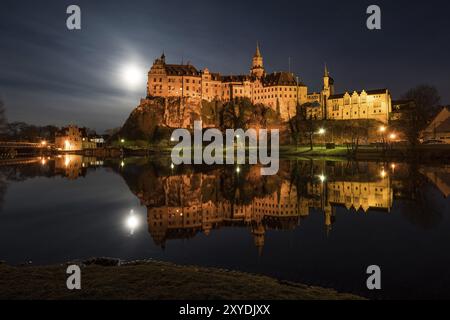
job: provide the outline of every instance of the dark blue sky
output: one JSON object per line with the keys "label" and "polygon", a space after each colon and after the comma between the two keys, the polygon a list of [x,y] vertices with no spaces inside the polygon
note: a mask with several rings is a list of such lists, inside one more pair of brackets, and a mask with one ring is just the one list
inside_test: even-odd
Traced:
{"label": "dark blue sky", "polygon": [[[2,0],[0,6],[0,95],[7,106],[7,116],[10,121],[26,121],[31,123],[64,125],[74,123],[102,130],[120,126],[145,93],[145,79],[134,89],[126,85],[121,76],[124,66],[133,65],[139,67],[143,78],[154,60],[164,49],[168,62],[176,63],[189,61],[197,67],[227,74],[248,72],[256,41],[260,41],[267,71],[288,70],[288,57],[291,57],[292,69],[309,87],[309,91],[319,90],[325,61],[335,81],[337,91],[364,89],[389,88],[396,99],[409,88],[422,83],[435,85],[441,93],[443,104],[450,104],[450,4],[446,1],[431,0],[414,2],[401,0],[389,1],[214,1],[137,1],[93,1],[42,1]],[[82,31],[69,31],[66,27],[66,6],[77,3],[82,9]],[[378,4],[382,10],[382,31],[371,31],[366,28],[366,7],[371,4]]]}

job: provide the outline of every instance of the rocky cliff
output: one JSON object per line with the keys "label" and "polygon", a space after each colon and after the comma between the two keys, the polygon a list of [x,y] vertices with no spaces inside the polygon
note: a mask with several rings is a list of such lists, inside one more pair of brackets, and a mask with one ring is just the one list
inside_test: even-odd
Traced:
{"label": "rocky cliff", "polygon": [[169,139],[171,131],[176,128],[193,128],[194,121],[201,120],[204,128],[213,127],[219,128],[223,130],[230,128],[252,128],[256,129],[265,128],[279,128],[281,123],[278,116],[275,111],[266,106],[260,105],[254,105],[248,100],[243,99],[235,102],[224,103],[217,101],[209,102],[191,98],[154,98],[142,99],[140,105],[132,112],[119,133],[119,136],[131,140],[142,140],[159,143],[163,139]]}
{"label": "rocky cliff", "polygon": [[167,131],[171,128],[188,128],[192,126],[193,121],[201,119],[201,104],[198,99],[184,98],[149,98],[147,99],[142,99],[140,105],[134,109],[120,131],[119,135],[128,139],[137,140],[146,140],[153,141],[158,138],[161,133]]}

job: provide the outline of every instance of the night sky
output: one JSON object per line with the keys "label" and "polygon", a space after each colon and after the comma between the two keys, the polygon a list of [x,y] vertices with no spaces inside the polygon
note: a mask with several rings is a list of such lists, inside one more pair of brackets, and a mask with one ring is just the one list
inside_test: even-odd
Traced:
{"label": "night sky", "polygon": [[[270,72],[288,70],[288,60],[291,56],[291,68],[312,91],[319,90],[325,61],[335,81],[336,91],[389,88],[396,99],[408,89],[422,83],[436,85],[441,95],[443,104],[450,104],[450,5],[448,1],[376,1],[229,1],[148,1],[92,1],[44,1],[0,0],[0,96],[5,103],[9,121],[25,121],[30,123],[63,125],[72,123],[101,130],[120,126],[146,93],[146,74],[153,61],[164,49],[168,63],[190,62],[197,67],[224,74],[241,74],[248,73],[256,41],[260,42],[266,70]],[[366,7],[371,4],[378,4],[382,10],[382,30],[372,32],[366,28]],[[80,5],[82,13],[82,30],[70,32],[66,27],[66,7],[71,4]],[[139,84],[131,86],[123,80],[122,71],[130,66],[138,67],[142,76]]]}

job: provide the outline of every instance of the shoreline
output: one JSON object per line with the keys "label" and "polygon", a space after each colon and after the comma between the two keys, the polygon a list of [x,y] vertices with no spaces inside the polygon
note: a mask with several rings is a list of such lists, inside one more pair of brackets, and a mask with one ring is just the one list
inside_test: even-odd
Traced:
{"label": "shoreline", "polygon": [[[0,263],[0,299],[15,300],[26,300],[30,299],[51,300],[67,299],[80,300],[104,300],[108,299],[117,300],[202,300],[360,300],[365,298],[352,294],[340,293],[333,289],[329,289],[280,280],[266,276],[215,268],[182,265],[152,260],[143,260],[127,262],[121,262],[117,259],[99,258],[86,260],[82,262],[43,266],[26,265],[22,266],[11,266],[4,263]],[[81,283],[82,289],[70,291],[66,287],[66,267],[70,264],[78,264],[81,268]]]}
{"label": "shoreline", "polygon": [[[288,158],[297,157],[327,159],[328,158],[339,160],[370,161],[414,161],[426,163],[431,162],[450,160],[450,145],[419,145],[414,151],[407,147],[403,146],[398,146],[387,150],[383,150],[372,146],[360,146],[358,150],[355,154],[351,155],[346,147],[340,145],[333,149],[328,149],[324,146],[315,145],[312,151],[309,146],[281,145],[279,152],[280,158]],[[1,158],[0,162],[13,162],[14,159],[21,160],[28,157],[28,158],[44,156],[59,156],[67,154],[79,155],[92,157],[118,159],[128,157],[151,157],[155,156],[170,157],[172,148],[168,146],[150,146],[145,148],[131,148],[133,147],[116,148],[112,147],[100,149],[91,149],[80,151],[63,152],[61,151],[48,152],[44,154],[40,153],[32,153],[20,155],[14,158]]]}

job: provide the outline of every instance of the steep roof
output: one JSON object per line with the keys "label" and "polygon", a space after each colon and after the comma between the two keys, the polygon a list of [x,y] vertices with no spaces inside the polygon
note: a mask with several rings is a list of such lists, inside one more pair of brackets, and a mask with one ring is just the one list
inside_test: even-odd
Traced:
{"label": "steep roof", "polygon": [[450,132],[450,117],[449,117],[436,127],[436,132]]}
{"label": "steep roof", "polygon": [[227,76],[222,76],[222,81],[225,82],[238,82],[251,81],[252,79],[252,77],[248,75],[229,75]]}
{"label": "steep roof", "polygon": [[[269,74],[268,74],[263,78],[263,82],[264,86],[296,86],[297,82],[295,77],[293,73],[285,72],[277,72]],[[300,83],[299,83],[299,85],[304,85]]]}
{"label": "steep roof", "polygon": [[200,76],[200,72],[193,66],[189,64],[185,65],[167,64],[164,65],[167,74],[169,75],[188,76]]}

